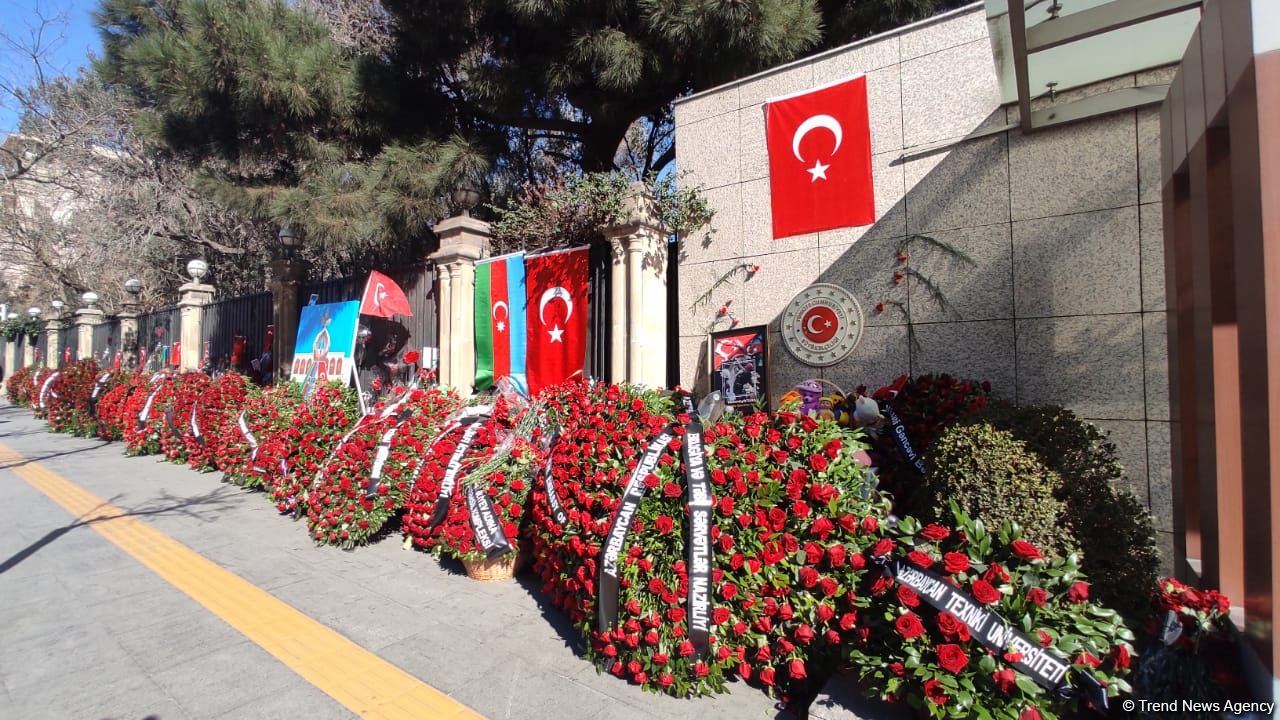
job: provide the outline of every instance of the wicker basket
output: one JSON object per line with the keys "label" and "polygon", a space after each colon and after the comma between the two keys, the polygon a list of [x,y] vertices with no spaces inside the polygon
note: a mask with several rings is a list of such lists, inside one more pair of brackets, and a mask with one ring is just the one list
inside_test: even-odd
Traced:
{"label": "wicker basket", "polygon": [[485,583],[492,583],[513,578],[526,564],[528,552],[521,551],[507,553],[493,560],[469,560],[463,557],[462,565],[467,571],[467,577]]}

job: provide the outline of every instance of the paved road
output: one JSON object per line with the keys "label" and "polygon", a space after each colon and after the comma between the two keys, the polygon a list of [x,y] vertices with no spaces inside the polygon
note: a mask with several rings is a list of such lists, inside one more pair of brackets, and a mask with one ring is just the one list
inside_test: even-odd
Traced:
{"label": "paved road", "polygon": [[[44,469],[126,511],[130,517],[186,546],[213,565],[190,564],[191,583],[226,570],[271,595],[236,612],[269,614],[284,603],[364,649],[352,655],[351,666],[371,673],[366,683],[375,689],[399,669],[486,717],[540,720],[722,718],[767,720],[777,714],[771,701],[757,690],[736,684],[728,696],[682,701],[654,696],[594,670],[575,650],[576,634],[529,582],[478,583],[422,554],[402,550],[397,535],[353,552],[314,547],[300,526],[278,515],[262,497],[221,483],[216,474],[200,474],[150,458],[125,458],[119,445],[49,434],[23,409],[0,407],[0,445],[28,459],[0,462],[0,718],[62,720],[220,718],[348,718],[356,715],[327,682],[305,679],[287,664],[277,645],[256,641],[215,613],[216,603],[197,601],[49,497],[29,480]],[[420,717],[440,717],[426,705]],[[356,662],[367,653],[375,662]]]}

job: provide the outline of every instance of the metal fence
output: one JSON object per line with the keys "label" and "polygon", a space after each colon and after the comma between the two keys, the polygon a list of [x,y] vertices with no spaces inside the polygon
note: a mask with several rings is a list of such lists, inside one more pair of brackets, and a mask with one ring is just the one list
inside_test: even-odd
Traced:
{"label": "metal fence", "polygon": [[204,307],[201,356],[202,362],[217,370],[233,369],[246,373],[250,371],[252,359],[261,357],[266,348],[268,328],[273,324],[272,294],[267,292],[214,301]]}
{"label": "metal fence", "polygon": [[111,318],[93,327],[92,336],[92,349],[93,355],[100,365],[107,366],[114,362],[115,354],[121,350],[120,326],[118,319]]}
{"label": "metal fence", "polygon": [[608,244],[596,243],[591,246],[589,262],[588,303],[588,344],[585,371],[587,376],[611,382],[611,349],[612,335],[611,312],[611,249]]}
{"label": "metal fence", "polygon": [[74,325],[64,322],[64,325],[58,331],[59,358],[57,360],[57,366],[61,367],[70,361],[78,360],[78,328]]}
{"label": "metal fence", "polygon": [[173,307],[141,314],[138,319],[138,348],[142,366],[153,369],[174,364],[173,344],[180,339],[180,317],[178,307]]}

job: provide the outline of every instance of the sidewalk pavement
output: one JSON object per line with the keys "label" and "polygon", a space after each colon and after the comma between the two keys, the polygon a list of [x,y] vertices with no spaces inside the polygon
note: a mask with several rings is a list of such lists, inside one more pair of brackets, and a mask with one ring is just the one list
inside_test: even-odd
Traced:
{"label": "sidewalk pavement", "polygon": [[[783,717],[762,691],[735,682],[729,695],[686,700],[653,695],[596,670],[577,651],[578,635],[560,612],[546,603],[532,577],[502,584],[470,581],[458,566],[402,549],[398,533],[351,552],[312,545],[302,525],[282,516],[260,495],[222,483],[218,473],[203,474],[150,457],[126,458],[122,445],[47,433],[26,408],[0,407],[0,442],[135,516],[402,669],[492,719],[551,720],[676,720],[680,718],[758,720]],[[8,469],[0,467],[0,717],[28,720],[231,718],[349,718],[352,713],[193,600],[84,525]]]}

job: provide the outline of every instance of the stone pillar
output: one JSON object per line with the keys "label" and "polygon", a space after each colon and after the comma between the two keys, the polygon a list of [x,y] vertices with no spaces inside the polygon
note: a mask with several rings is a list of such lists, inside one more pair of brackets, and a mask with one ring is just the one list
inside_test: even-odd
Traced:
{"label": "stone pillar", "polygon": [[77,359],[94,358],[93,349],[93,336],[94,328],[105,321],[104,312],[97,308],[90,307],[75,310],[73,322],[76,328],[76,336],[77,340],[76,355]]}
{"label": "stone pillar", "polygon": [[44,364],[46,367],[55,369],[58,368],[61,362],[60,331],[62,327],[62,323],[60,319],[47,320],[45,325],[46,335],[46,353]]}
{"label": "stone pillar", "polygon": [[474,333],[474,304],[475,262],[489,255],[491,234],[488,223],[464,215],[449,218],[437,224],[434,229],[440,240],[440,249],[429,257],[438,268],[442,290],[440,294],[440,354],[441,384],[451,386],[465,396],[471,393],[475,372]]}
{"label": "stone pillar", "polygon": [[270,262],[270,276],[267,283],[267,289],[272,293],[272,303],[274,332],[272,352],[272,361],[275,377],[288,379],[290,373],[300,311],[299,290],[304,270],[302,263],[291,259],[277,259]]}
{"label": "stone pillar", "polygon": [[[667,314],[666,265],[667,261],[666,235],[654,202],[643,183],[633,183],[629,194],[624,200],[624,218],[619,224],[602,229],[611,244],[625,251],[625,288],[620,288],[617,278],[621,273],[617,267],[611,268],[611,280],[614,284],[612,295],[616,304],[619,292],[625,297],[626,313],[626,333],[620,335],[615,328],[611,351],[611,367],[618,368],[618,357],[626,353],[626,376],[611,378],[615,382],[625,381],[652,387],[666,386]],[[616,306],[612,317],[616,329],[619,319]]]}
{"label": "stone pillar", "polygon": [[628,358],[621,339],[627,337],[627,292],[626,251],[621,237],[610,237],[610,328],[611,346],[609,355],[610,361],[610,382],[622,383],[627,377],[627,368]]}
{"label": "stone pillar", "polygon": [[6,341],[3,360],[4,364],[3,370],[5,378],[18,369],[18,362],[22,359],[18,356],[17,347],[17,338]]}
{"label": "stone pillar", "polygon": [[180,329],[179,333],[180,349],[180,370],[190,371],[199,369],[203,339],[202,329],[203,325],[204,308],[212,299],[215,288],[211,285],[193,282],[181,285],[179,303]]}
{"label": "stone pillar", "polygon": [[135,309],[136,305],[129,304],[120,312],[116,316],[119,322],[120,337],[118,350],[122,353],[122,367],[133,369],[138,368],[138,354],[140,339],[138,335],[139,326],[138,322],[139,314]]}

